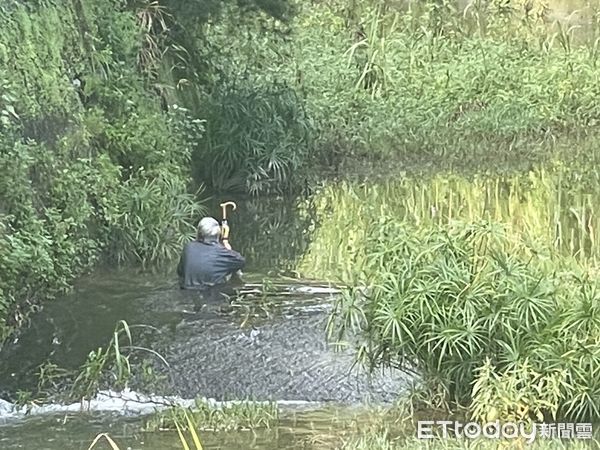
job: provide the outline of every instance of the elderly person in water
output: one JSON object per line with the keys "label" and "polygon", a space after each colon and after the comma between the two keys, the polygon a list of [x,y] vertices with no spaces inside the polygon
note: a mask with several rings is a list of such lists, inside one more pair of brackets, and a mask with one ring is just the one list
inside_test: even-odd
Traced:
{"label": "elderly person in water", "polygon": [[181,289],[204,289],[226,283],[230,278],[244,267],[245,259],[237,252],[232,249],[227,238],[222,236],[222,230],[217,220],[211,217],[205,217],[199,222],[197,230],[197,239],[185,244],[177,270],[180,281]]}

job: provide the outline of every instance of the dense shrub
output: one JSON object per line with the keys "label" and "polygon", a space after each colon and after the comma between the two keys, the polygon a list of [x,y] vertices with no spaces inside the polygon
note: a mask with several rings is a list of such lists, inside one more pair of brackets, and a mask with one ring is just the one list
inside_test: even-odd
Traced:
{"label": "dense shrub", "polygon": [[120,2],[87,0],[74,2],[58,1],[24,5],[16,2],[0,10],[0,156],[0,339],[22,322],[30,311],[45,299],[70,286],[70,282],[102,257],[150,263],[170,259],[179,251],[182,240],[190,234],[190,220],[196,220],[201,208],[196,197],[188,192],[190,177],[190,158],[195,142],[202,132],[202,123],[183,110],[164,113],[152,88],[152,80],[142,75],[136,63],[141,44],[139,24],[135,14],[119,7]]}
{"label": "dense shrub", "polygon": [[364,279],[365,287],[351,289],[339,301],[330,323],[331,336],[341,340],[351,330],[359,332],[364,340],[359,347],[359,354],[370,368],[393,367],[416,372],[422,376],[426,398],[431,406],[455,406],[470,407],[470,413],[479,419],[538,420],[561,417],[573,420],[597,421],[600,416],[600,300],[597,279],[578,266],[542,247],[530,247],[499,225],[486,222],[472,224],[457,222],[447,226],[416,228],[384,216],[381,222],[368,231],[364,247],[366,264],[356,277]]}

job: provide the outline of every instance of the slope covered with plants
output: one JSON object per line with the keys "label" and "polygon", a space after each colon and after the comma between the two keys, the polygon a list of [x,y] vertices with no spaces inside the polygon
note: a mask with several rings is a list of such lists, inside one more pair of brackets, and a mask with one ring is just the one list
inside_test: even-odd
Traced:
{"label": "slope covered with plants", "polygon": [[3,2],[0,9],[0,203],[0,337],[19,324],[40,301],[69,286],[71,280],[97,262],[102,255],[119,260],[157,261],[173,255],[189,232],[187,222],[198,214],[199,206],[194,196],[189,194],[189,162],[194,143],[202,131],[201,123],[182,110],[163,112],[152,88],[154,81],[144,73],[144,40],[139,16],[122,8],[119,1],[78,1]]}

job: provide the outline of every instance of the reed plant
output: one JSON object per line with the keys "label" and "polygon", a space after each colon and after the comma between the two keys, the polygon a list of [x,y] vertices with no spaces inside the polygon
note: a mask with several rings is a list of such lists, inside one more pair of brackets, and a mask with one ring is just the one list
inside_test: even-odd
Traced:
{"label": "reed plant", "polygon": [[274,403],[250,402],[252,401],[229,402],[221,404],[215,404],[203,399],[196,399],[194,406],[189,408],[175,407],[164,411],[160,411],[148,418],[144,427],[145,431],[170,430],[188,430],[192,429],[210,431],[256,430],[262,428],[268,429],[277,425],[279,420],[278,406]]}
{"label": "reed plant", "polygon": [[191,450],[192,446],[189,444],[184,431],[184,427],[187,427],[188,433],[190,437],[193,444],[194,450],[203,450],[203,447],[200,441],[197,431],[197,425],[193,421],[189,415],[186,413],[184,414],[185,420],[184,424],[180,424],[179,419],[175,418],[174,423],[177,429],[179,439],[181,443],[184,450]]}
{"label": "reed plant", "polygon": [[[188,413],[184,413],[183,418],[174,415],[173,419],[173,423],[177,431],[177,433],[182,450],[204,450],[198,434],[197,427]],[[107,442],[111,450],[120,450],[120,448],[116,441],[106,433],[102,433],[97,435],[87,450],[92,450],[104,440]]]}
{"label": "reed plant", "polygon": [[600,256],[598,229],[600,225],[595,211],[599,210],[597,177],[594,172],[573,170],[560,166],[536,169],[524,174],[463,176],[442,174],[419,177],[407,176],[401,179],[387,179],[374,182],[357,182],[345,181],[326,185],[314,198],[313,207],[318,224],[311,243],[298,266],[300,271],[307,276],[347,281],[362,270],[367,261],[365,241],[368,230],[390,220],[420,226],[449,225],[456,220],[471,222],[486,220],[503,223],[507,228],[507,232],[535,244],[542,244],[565,256],[573,257],[584,265],[594,265]]}

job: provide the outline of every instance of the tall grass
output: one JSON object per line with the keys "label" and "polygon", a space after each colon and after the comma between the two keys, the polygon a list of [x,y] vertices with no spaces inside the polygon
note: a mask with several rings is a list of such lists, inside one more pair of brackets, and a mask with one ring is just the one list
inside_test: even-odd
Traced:
{"label": "tall grass", "polygon": [[187,408],[174,408],[156,413],[145,422],[145,431],[184,429],[196,429],[210,431],[255,430],[262,428],[271,428],[277,425],[279,420],[279,412],[276,403],[263,403],[247,401],[233,402],[217,405],[202,399],[197,399],[193,407]]}
{"label": "tall grass", "polygon": [[152,373],[140,373],[139,369],[146,370],[149,363],[148,359],[140,361],[134,360],[134,356],[142,353],[148,355],[154,360],[169,368],[168,362],[156,351],[152,349],[135,345],[133,341],[133,330],[141,328],[153,328],[141,325],[130,325],[122,320],[116,324],[112,337],[107,344],[89,352],[88,356],[77,370],[69,370],[48,362],[40,366],[37,376],[38,380],[37,392],[23,392],[21,402],[24,406],[34,403],[53,401],[61,402],[80,401],[83,409],[89,408],[89,404],[101,389],[122,390],[128,388],[131,380],[138,375],[150,382],[157,382],[157,377]]}
{"label": "tall grass", "polygon": [[[286,178],[338,166],[345,158],[420,163],[461,165],[485,162],[492,165],[514,163],[514,159],[541,160],[551,150],[555,140],[569,134],[584,134],[599,124],[596,98],[600,88],[595,72],[598,60],[598,28],[574,29],[564,22],[551,23],[541,2],[511,1],[471,2],[468,9],[459,11],[454,1],[352,2],[337,0],[311,5],[296,1],[297,15],[285,22],[261,14],[252,17],[235,7],[229,7],[220,19],[200,26],[197,36],[201,44],[196,68],[208,80],[203,85],[186,87],[186,96],[193,90],[212,110],[207,114],[205,104],[194,105],[213,123],[198,149],[200,173],[206,173],[218,187],[243,186],[258,191],[272,187],[286,188]],[[236,46],[229,45],[232,33],[240,37]],[[218,80],[227,88],[215,89],[211,81]]]}
{"label": "tall grass", "polygon": [[476,175],[469,177],[450,175],[434,175],[418,179],[408,176],[400,180],[390,179],[373,182],[345,182],[328,184],[314,197],[314,208],[320,224],[307,251],[299,265],[299,269],[304,275],[346,281],[359,273],[367,262],[364,243],[369,230],[378,227],[387,221],[404,222],[418,226],[449,225],[456,220],[472,222],[484,219],[504,223],[508,233],[521,236],[525,241],[537,244],[541,243],[564,255],[571,256],[586,264],[592,264],[600,258],[599,238],[599,221],[595,211],[600,210],[595,173],[587,171],[577,172],[559,168],[535,169],[529,173],[500,176]]}
{"label": "tall grass", "polygon": [[[491,5],[486,11],[473,7],[462,13],[452,6],[454,2],[426,2],[411,2],[408,9],[372,2],[356,3],[350,13],[339,3],[335,2],[307,10],[297,36],[301,47],[297,52],[307,95],[307,107],[319,125],[324,145],[333,145],[329,139],[336,139],[346,154],[363,154],[367,157],[449,159],[459,162],[489,157],[504,160],[502,156],[525,152],[544,153],[548,146],[539,146],[540,141],[548,142],[570,129],[581,130],[581,124],[597,124],[592,97],[599,89],[594,76],[596,57],[584,47],[571,44],[573,31],[550,26],[537,13],[524,18],[524,8],[502,13],[501,2],[473,2],[476,6]],[[596,37],[590,36],[589,46],[593,47]],[[327,98],[337,98],[335,103],[328,102]],[[315,31],[304,34],[306,27]],[[321,51],[324,45],[330,52]]]}
{"label": "tall grass", "polygon": [[[147,419],[143,431],[148,432],[155,432],[176,431],[182,450],[203,450],[199,433],[200,430],[220,433],[244,430],[255,430],[274,427],[279,424],[278,406],[274,403],[234,402],[226,404],[217,405],[198,398],[193,407],[188,408],[176,407],[157,412]],[[104,437],[109,443],[112,449],[119,450],[118,443],[104,433],[97,436],[89,449],[93,449]]]}
{"label": "tall grass", "polygon": [[114,210],[108,214],[108,220],[113,233],[107,250],[110,256],[119,262],[135,261],[144,265],[172,260],[180,253],[182,247],[194,230],[199,219],[207,210],[198,199],[203,190],[198,190],[195,194],[187,193],[186,181],[172,177],[166,170],[150,178],[140,169],[140,173],[124,182],[115,195]]}

